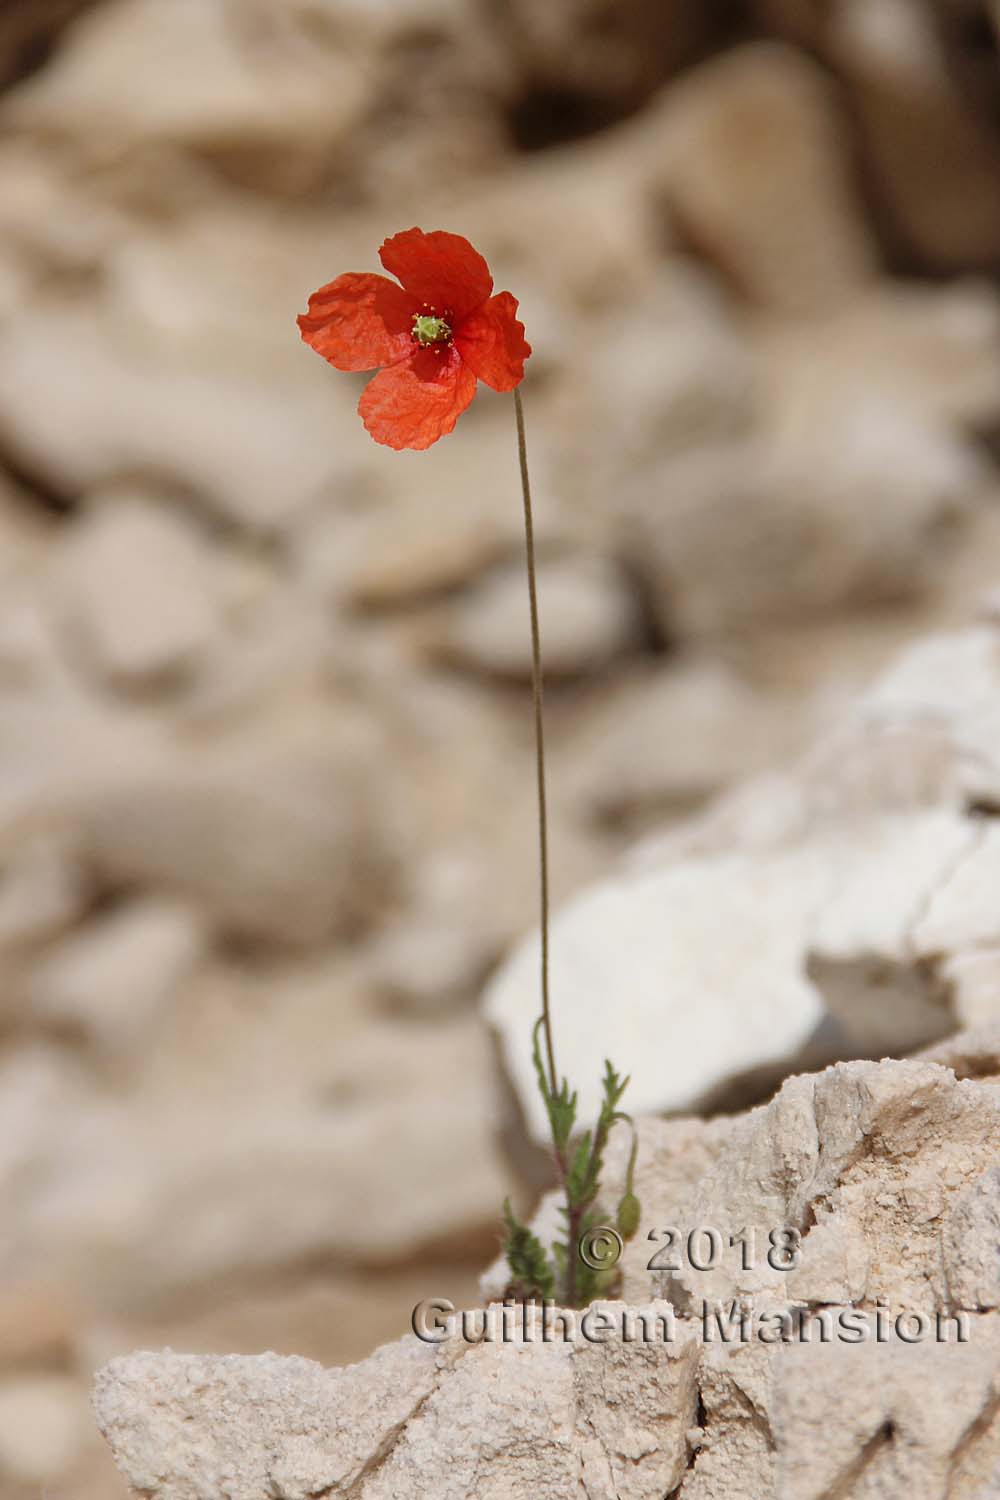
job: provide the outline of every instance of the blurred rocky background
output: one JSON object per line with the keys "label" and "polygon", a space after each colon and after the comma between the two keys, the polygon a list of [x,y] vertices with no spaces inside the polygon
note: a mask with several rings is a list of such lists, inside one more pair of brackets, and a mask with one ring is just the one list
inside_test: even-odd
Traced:
{"label": "blurred rocky background", "polygon": [[[517,297],[535,350],[525,388],[541,550],[557,899],[596,889],[566,915],[595,950],[557,989],[567,1064],[591,1066],[583,1042],[646,1074],[637,1107],[737,1108],[809,1058],[897,1053],[1000,1013],[991,817],[999,807],[1000,583],[1000,7],[985,0],[66,0],[13,0],[0,17],[0,1496],[86,1500],[122,1493],[87,1411],[89,1372],[135,1346],[294,1352],[344,1364],[403,1331],[420,1296],[473,1300],[507,1191],[527,1210],[543,1181],[516,1034],[533,1003],[517,960],[482,987],[536,917],[535,835],[527,622],[512,407],[484,389],[452,437],[422,456],[375,448],[353,412],[364,378],[335,374],[299,342],[294,320],[311,289],[345,270],[373,269],[382,237],[414,223],[466,233]],[[628,850],[638,894],[621,921],[613,873]],[[860,817],[865,837],[844,853],[843,824]],[[967,855],[966,885],[934,903]]]}

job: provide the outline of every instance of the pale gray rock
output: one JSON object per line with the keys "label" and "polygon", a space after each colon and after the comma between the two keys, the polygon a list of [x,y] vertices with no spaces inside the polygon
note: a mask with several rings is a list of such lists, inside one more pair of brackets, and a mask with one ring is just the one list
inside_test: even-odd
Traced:
{"label": "pale gray rock", "polygon": [[[960,924],[932,940],[922,938],[921,922],[976,848],[978,828],[958,812],[945,811],[809,822],[769,846],[727,841],[716,851],[680,850],[586,890],[556,914],[552,927],[551,964],[557,1051],[579,1091],[584,1118],[595,1113],[606,1045],[601,1021],[611,993],[629,996],[615,1005],[615,1065],[631,1077],[630,1096],[637,1110],[686,1110],[729,1089],[833,1058],[912,1049],[945,1036],[964,1020],[946,962],[966,941]],[[534,1136],[546,1139],[547,1119],[537,1094],[530,1048],[531,1029],[539,1008],[537,940],[524,941],[488,984],[483,1011],[501,1038],[503,1056]],[[684,1056],[684,1068],[663,1070],[659,1057]]]}
{"label": "pale gray rock", "polygon": [[[255,533],[274,532],[306,509],[326,487],[347,476],[335,433],[339,421],[349,421],[352,440],[358,436],[349,393],[335,394],[319,367],[303,366],[304,387],[292,395],[277,393],[269,380],[256,374],[178,366],[159,356],[149,343],[112,337],[107,317],[96,308],[75,302],[67,306],[52,303],[22,312],[0,333],[0,395],[3,404],[2,431],[12,453],[56,491],[70,499],[126,477],[145,476],[194,495],[223,518]],[[39,388],[47,393],[44,403],[33,398]]]}
{"label": "pale gray rock", "polygon": [[[539,610],[546,672],[553,676],[575,676],[600,670],[616,657],[638,649],[641,642],[641,622],[632,588],[619,566],[606,558],[579,556],[540,561],[538,568]],[[455,606],[439,648],[448,658],[483,673],[526,680],[531,678],[531,645],[523,561],[490,573]]]}
{"label": "pale gray rock", "polygon": [[947,1293],[954,1306],[981,1310],[1000,1308],[1000,1269],[996,1248],[1000,1241],[1000,1168],[991,1167],[961,1195],[952,1210],[942,1234],[942,1249]]}
{"label": "pale gray rock", "polygon": [[660,124],[663,132],[662,190],[681,237],[700,250],[749,301],[783,312],[803,313],[830,305],[858,292],[875,271],[875,255],[851,178],[838,104],[825,76],[801,54],[774,42],[745,46],[702,65],[667,93]]}
{"label": "pale gray rock", "polygon": [[181,501],[169,506],[141,495],[122,493],[97,498],[64,539],[55,567],[56,609],[61,616],[68,648],[113,683],[126,687],[142,686],[192,670],[210,646],[220,629],[221,581],[207,542],[181,510]]}
{"label": "pale gray rock", "polygon": [[1000,761],[997,750],[1000,721],[1000,633],[986,624],[922,637],[901,652],[862,697],[841,728],[816,745],[805,771],[815,804],[832,809],[945,805],[960,808],[994,805],[1000,798]]}
{"label": "pale gray rock", "polygon": [[[277,1490],[295,1500],[317,1493],[381,1500],[432,1491],[450,1500],[475,1494],[497,1500],[521,1490],[554,1500],[586,1475],[587,1491],[602,1500],[656,1500],[679,1483],[687,1466],[687,1433],[695,1417],[695,1344],[687,1332],[675,1343],[629,1348],[618,1342],[545,1342],[519,1337],[455,1351],[436,1350],[410,1337],[346,1371],[328,1371],[306,1360],[140,1354],[113,1361],[97,1378],[94,1398],[98,1421],[130,1486],[164,1497],[192,1500],[211,1482],[240,1500],[264,1500]],[[601,1304],[610,1319],[622,1306]]]}
{"label": "pale gray rock", "polygon": [[896,1341],[871,1347],[838,1341],[826,1346],[816,1341],[793,1344],[775,1362],[770,1426],[777,1454],[774,1492],[778,1500],[821,1500],[839,1488],[846,1497],[906,1495],[922,1500],[948,1495],[964,1500],[993,1493],[1000,1475],[997,1458],[996,1387],[1000,1341],[996,1318],[982,1318],[971,1327],[967,1347],[931,1338],[910,1346]]}
{"label": "pale gray rock", "polygon": [[[751,345],[716,280],[695,264],[674,255],[661,266],[636,298],[598,307],[587,319],[583,357],[565,399],[571,403],[567,467],[585,494],[592,494],[593,523],[608,527],[625,473],[664,454],[729,444],[751,432],[761,415],[755,397],[755,364]],[[598,441],[580,441],[580,432],[594,433]]]}
{"label": "pale gray rock", "polygon": [[[996,1234],[996,1153],[1000,1139],[997,1089],[927,1061],[846,1064],[788,1082],[772,1104],[731,1120],[640,1121],[643,1224],[677,1226],[682,1257],[688,1228],[715,1225],[724,1264],[665,1276],[673,1303],[649,1298],[648,1239],[629,1246],[626,1302],[601,1302],[567,1319],[551,1342],[527,1334],[514,1308],[505,1335],[501,1307],[492,1303],[493,1338],[467,1345],[456,1329],[436,1348],[408,1337],[347,1370],[329,1371],[300,1359],[144,1353],[116,1359],[98,1374],[93,1395],[97,1420],[131,1489],[159,1500],[189,1500],[222,1487],[237,1500],[316,1494],[384,1500],[436,1494],[451,1500],[518,1495],[560,1497],[579,1489],[593,1497],[768,1500],[867,1500],[877,1494],[972,1500],[994,1492],[1000,1469],[996,1392],[1000,1371],[1000,1325],[989,1308]],[[767,1266],[768,1233],[784,1224],[800,1232],[792,1269]],[[610,1146],[607,1192],[620,1192],[630,1132],[619,1127]],[[956,1304],[944,1274],[947,1266],[971,1282]],[[858,1282],[851,1296],[838,1295],[837,1262]],[[871,1252],[864,1266],[852,1260],[852,1234]],[[730,1230],[750,1252],[749,1266],[727,1241]],[[646,1325],[652,1341],[622,1336]]]}
{"label": "pale gray rock", "polygon": [[694,656],[654,670],[638,669],[610,687],[592,712],[584,714],[561,761],[561,779],[579,805],[587,807],[599,821],[646,827],[654,817],[694,810],[731,783],[804,747],[814,715],[789,693],[763,691],[713,659]]}
{"label": "pale gray rock", "polygon": [[509,926],[492,898],[492,884],[487,866],[471,849],[457,849],[428,858],[419,868],[405,910],[380,926],[366,956],[369,974],[391,1007],[427,1017],[473,998],[489,968],[510,938]]}
{"label": "pale gray rock", "polygon": [[219,928],[279,943],[308,944],[362,925],[387,895],[396,861],[388,836],[392,796],[376,801],[380,748],[365,725],[343,725],[340,738],[329,744],[313,731],[274,738],[255,746],[188,760],[155,760],[135,771],[83,787],[73,803],[74,820],[85,859],[106,887],[161,891],[194,904]]}
{"label": "pale gray rock", "polygon": [[0,1273],[9,1286],[30,1267],[34,1280],[71,1289],[83,1305],[126,1324],[193,1295],[216,1302],[238,1277],[278,1278],[288,1268],[329,1262],[347,1273],[417,1263],[430,1247],[446,1245],[451,1257],[471,1256],[494,1240],[499,1205],[514,1186],[497,1144],[500,1107],[492,1053],[480,1025],[468,1017],[423,1026],[372,1020],[368,992],[331,962],[271,970],[252,982],[237,969],[196,975],[160,1023],[157,1041],[114,1078],[114,1087],[66,1045],[23,1045],[0,1066],[0,1193],[11,1210],[0,1225]]}
{"label": "pale gray rock", "polygon": [[827,903],[810,938],[808,968],[829,1009],[861,1047],[870,1052],[906,1052],[947,1035],[955,1026],[952,989],[934,961],[969,942],[960,920],[948,920],[947,908],[939,917],[936,930],[927,913],[945,902],[980,842],[980,831],[971,820],[945,811],[907,819],[898,834],[855,871]]}
{"label": "pale gray rock", "polygon": [[[978,1256],[988,1257],[992,1235],[992,1184],[978,1184],[992,1164],[1000,1135],[1000,1113],[995,1088],[955,1078],[954,1073],[928,1061],[838,1064],[818,1075],[791,1078],[771,1103],[741,1118],[687,1202],[671,1206],[683,1238],[689,1230],[712,1225],[725,1241],[746,1231],[756,1246],[748,1261],[731,1253],[703,1272],[688,1265],[656,1275],[646,1294],[666,1295],[681,1307],[741,1297],[759,1307],[786,1300],[819,1307],[830,1301],[916,1310],[930,1315],[980,1307],[972,1293]],[[952,1247],[967,1228],[961,1260]],[[946,1264],[957,1268],[950,1281]]]}
{"label": "pale gray rock", "polygon": [[23,986],[23,1000],[28,1014],[50,1027],[83,1037],[100,1056],[119,1061],[133,1059],[144,1049],[155,1044],[155,1034],[163,1011],[205,951],[204,931],[196,913],[182,906],[161,901],[148,900],[129,903],[92,921],[64,939],[35,964]]}
{"label": "pale gray rock", "polygon": [[[737,853],[681,863],[658,872],[615,878],[585,892],[556,914],[551,933],[551,975],[557,1056],[580,1095],[581,1116],[589,1121],[599,1106],[609,1013],[614,1015],[614,1065],[631,1077],[629,1096],[634,1111],[691,1109],[724,1080],[770,1068],[783,1069],[807,1047],[825,1016],[820,995],[802,969],[809,927],[832,891],[839,862],[826,847],[779,853],[766,860]],[[548,1139],[548,1122],[537,1088],[531,1054],[532,1027],[539,1011],[537,939],[523,941],[487,987],[483,1012],[500,1035],[505,1063],[520,1098],[529,1129],[539,1142]],[[683,1067],[673,1070],[662,1066],[662,1057],[684,1057]]]}
{"label": "pale gray rock", "polygon": [[954,1007],[964,1026],[973,1029],[981,1025],[987,1026],[995,1021],[997,1013],[997,997],[1000,992],[1000,946],[988,945],[981,948],[950,954],[941,961],[941,971],[952,990]]}
{"label": "pale gray rock", "polygon": [[755,433],[750,440],[686,451],[623,480],[619,502],[622,550],[644,583],[663,633],[689,638],[763,625],[829,617],[836,612],[921,599],[936,585],[941,551],[960,534],[964,518],[983,491],[986,470],[968,442],[943,428],[930,427],[902,406],[893,408],[861,396],[826,411],[824,422]]}
{"label": "pale gray rock", "polygon": [[1000,404],[1000,300],[989,282],[970,278],[933,286],[881,280],[840,306],[806,320],[768,320],[755,327],[753,341],[764,423],[779,432],[798,430],[804,438],[859,401],[911,415],[928,431],[956,430],[961,437],[972,426],[989,422]]}
{"label": "pale gray rock", "polygon": [[995,75],[981,36],[989,23],[989,5],[963,0],[831,0],[755,0],[755,9],[764,22],[813,49],[834,72],[851,106],[865,171],[894,240],[927,267],[952,274],[993,264],[1000,241],[1000,195],[996,189],[997,145],[989,123]]}
{"label": "pale gray rock", "polygon": [[922,1051],[919,1055],[926,1060],[932,1061],[952,1070],[959,1079],[976,1079],[995,1082],[1000,1073],[1000,1022],[995,1019],[978,1024]]}
{"label": "pale gray rock", "polygon": [[[493,245],[511,263],[510,284],[526,285],[522,309],[533,347],[531,370],[565,370],[570,363],[579,364],[603,313],[612,320],[654,290],[664,275],[662,227],[650,211],[651,150],[656,148],[656,131],[648,132],[644,115],[615,138],[599,136],[573,143],[567,150],[529,154],[518,172],[483,184],[470,184],[463,200],[463,222],[473,243]],[[559,257],[539,257],[533,250],[540,243],[559,243]],[[543,335],[536,344],[535,328]]]}
{"label": "pale gray rock", "polygon": [[[643,1233],[626,1246],[622,1261],[623,1295],[632,1303],[665,1296],[681,1315],[701,1322],[704,1306],[728,1308],[734,1299],[747,1308],[849,1306],[914,1310],[932,1317],[994,1309],[997,1190],[994,1156],[1000,1124],[996,1089],[983,1070],[998,1069],[995,1027],[991,1039],[969,1032],[918,1060],[846,1063],[788,1080],[770,1104],[729,1120],[640,1120],[635,1190],[641,1201]],[[612,1222],[631,1149],[631,1132],[622,1126],[612,1133],[600,1202]],[[541,1203],[531,1226],[546,1245],[563,1233],[554,1192]],[[508,1279],[502,1257],[483,1277],[484,1296],[498,1296]]]}
{"label": "pale gray rock", "polygon": [[254,1357],[139,1354],[116,1360],[98,1375],[94,1396],[98,1420],[131,1487],[184,1500],[198,1500],[211,1488],[244,1500],[264,1500],[278,1492],[293,1500],[302,1500],[321,1491],[342,1495],[352,1492],[381,1451],[391,1445],[399,1428],[417,1412],[435,1387],[436,1351],[412,1338],[398,1345],[384,1347],[361,1366],[327,1371],[312,1361],[269,1354]]}
{"label": "pale gray rock", "polygon": [[330,150],[358,121],[369,100],[370,81],[348,52],[334,47],[308,46],[308,34],[270,25],[263,5],[254,19],[214,0],[185,0],[164,9],[151,0],[115,0],[79,20],[54,64],[26,82],[7,100],[6,118],[21,129],[61,135],[96,154],[113,142],[124,148],[167,146],[226,157],[227,152],[266,162],[269,153],[288,173],[291,164],[280,160],[301,153],[297,181],[308,180],[307,164],[316,172],[315,158]]}

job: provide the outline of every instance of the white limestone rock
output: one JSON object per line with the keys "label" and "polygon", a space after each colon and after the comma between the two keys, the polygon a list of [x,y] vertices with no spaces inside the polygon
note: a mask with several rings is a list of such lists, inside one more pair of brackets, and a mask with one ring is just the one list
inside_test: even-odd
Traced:
{"label": "white limestone rock", "polygon": [[[498,1500],[520,1493],[557,1500],[586,1475],[588,1492],[601,1500],[658,1500],[682,1480],[688,1458],[687,1433],[695,1421],[695,1342],[688,1332],[676,1341],[631,1349],[614,1340],[594,1344],[522,1340],[437,1351],[411,1337],[383,1348],[360,1365],[334,1372],[302,1359],[139,1354],[115,1360],[97,1376],[94,1400],[99,1423],[129,1484],[166,1500],[197,1500],[211,1484],[240,1500],[267,1500],[277,1492],[296,1500],[324,1491],[331,1496],[386,1500],[432,1493],[448,1500],[473,1496]],[[604,1304],[610,1319],[622,1306]]]}
{"label": "white limestone rock", "polygon": [[[832,891],[836,865],[825,848],[775,854],[767,859],[737,853],[682,863],[658,872],[619,877],[588,890],[555,915],[551,935],[551,973],[556,1051],[560,1068],[579,1090],[581,1118],[589,1121],[600,1105],[600,1081],[612,1034],[614,1066],[631,1077],[629,1100],[634,1112],[691,1109],[723,1080],[769,1068],[785,1069],[805,1049],[824,1019],[821,996],[804,972],[802,961],[809,927]],[[547,1140],[548,1123],[531,1060],[530,1039],[539,1008],[539,945],[534,937],[522,943],[487,987],[483,1013],[500,1034],[504,1058],[534,1138]]]}
{"label": "white limestone rock", "polygon": [[[997,1088],[925,1061],[846,1064],[789,1081],[771,1104],[734,1119],[639,1122],[643,1225],[679,1227],[678,1253],[684,1256],[687,1229],[715,1225],[723,1251],[714,1267],[653,1275],[644,1268],[651,1246],[643,1234],[627,1248],[626,1302],[602,1302],[560,1325],[550,1341],[526,1335],[513,1308],[505,1335],[501,1306],[493,1305],[494,1338],[470,1345],[457,1328],[435,1348],[409,1336],[346,1370],[327,1370],[302,1359],[141,1353],[116,1359],[97,1374],[94,1398],[97,1421],[129,1486],[152,1500],[192,1500],[222,1490],[236,1500],[305,1499],[322,1491],[334,1500],[402,1500],[436,1494],[447,1500],[561,1499],[578,1491],[599,1500],[826,1500],[868,1500],[875,1494],[982,1500],[1000,1478],[1000,1323],[995,1308],[996,1154],[1000,1141]],[[799,1232],[794,1266],[768,1265],[769,1232],[784,1225]],[[620,1192],[630,1132],[619,1128],[610,1146],[607,1188]],[[650,1280],[663,1281],[673,1303],[649,1295]],[[954,1047],[971,1053],[987,1044],[969,1036]]]}
{"label": "white limestone rock", "polygon": [[[995,627],[984,625],[923,640],[904,652],[840,722],[826,730],[795,772],[746,784],[687,827],[635,851],[624,871],[576,897],[553,918],[551,952],[556,1051],[588,1118],[598,1105],[597,1083],[606,1053],[631,1080],[631,1101],[638,1110],[686,1110],[799,1066],[848,1057],[906,1052],[998,1014],[1000,921],[990,897],[1000,871],[1000,842],[988,814],[1000,792],[1000,645]],[[529,1039],[539,1008],[538,941],[530,938],[506,961],[488,986],[484,1013],[500,1034],[503,1056],[534,1138],[545,1141],[548,1128],[533,1072]],[[607,1045],[609,996],[614,996],[614,1049]]]}

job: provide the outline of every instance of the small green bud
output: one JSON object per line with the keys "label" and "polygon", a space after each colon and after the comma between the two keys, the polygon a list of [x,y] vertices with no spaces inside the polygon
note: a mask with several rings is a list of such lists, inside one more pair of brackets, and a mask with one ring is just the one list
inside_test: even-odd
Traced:
{"label": "small green bud", "polygon": [[638,1231],[641,1217],[641,1205],[636,1195],[629,1191],[624,1194],[618,1206],[617,1213],[617,1227],[624,1240],[631,1240]]}

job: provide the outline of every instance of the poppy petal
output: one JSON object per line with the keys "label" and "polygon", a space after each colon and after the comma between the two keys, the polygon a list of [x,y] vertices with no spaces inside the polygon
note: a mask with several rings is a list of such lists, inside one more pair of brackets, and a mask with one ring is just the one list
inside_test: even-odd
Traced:
{"label": "poppy petal", "polygon": [[525,360],[531,355],[531,346],[525,341],[523,324],[517,319],[518,300],[507,291],[491,298],[469,315],[455,331],[454,341],[463,359],[480,379],[497,391],[505,392],[513,389],[523,380]]}
{"label": "poppy petal", "polygon": [[378,442],[398,450],[407,449],[423,450],[453,429],[459,416],[471,403],[477,387],[476,375],[464,363],[452,344],[439,349],[429,348],[419,350],[408,360],[383,370],[369,382],[362,394],[358,410],[369,433]]}
{"label": "poppy petal", "polygon": [[406,290],[420,301],[434,308],[441,314],[450,313],[456,323],[486,300],[492,291],[493,281],[486,261],[463,236],[440,230],[426,233],[417,227],[397,234],[384,241],[379,253],[385,270],[396,276]]}
{"label": "poppy petal", "polygon": [[415,299],[389,279],[378,274],[345,273],[310,296],[308,312],[296,319],[303,339],[334,366],[343,371],[367,370],[395,363],[413,353],[413,316],[418,307]]}

